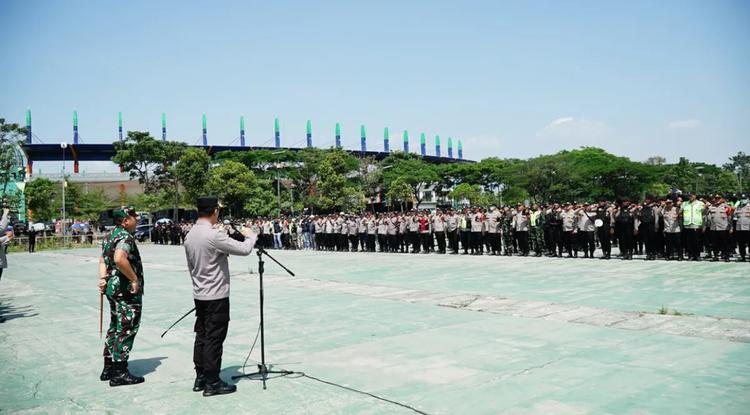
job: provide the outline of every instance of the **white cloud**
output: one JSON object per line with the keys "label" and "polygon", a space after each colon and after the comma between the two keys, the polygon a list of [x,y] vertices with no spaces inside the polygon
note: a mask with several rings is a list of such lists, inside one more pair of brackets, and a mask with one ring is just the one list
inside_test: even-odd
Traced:
{"label": "white cloud", "polygon": [[548,126],[550,127],[554,127],[562,125],[568,123],[574,122],[574,118],[570,117],[563,117],[555,120]]}
{"label": "white cloud", "polygon": [[604,122],[568,117],[562,117],[554,120],[537,133],[537,137],[543,139],[551,139],[558,140],[563,139],[570,140],[565,143],[570,147],[574,147],[591,144],[592,140],[597,140],[608,135],[610,129]]}
{"label": "white cloud", "polygon": [[700,120],[694,119],[687,119],[683,120],[678,120],[672,121],[667,124],[667,128],[672,130],[679,129],[692,129],[700,127],[702,124]]}

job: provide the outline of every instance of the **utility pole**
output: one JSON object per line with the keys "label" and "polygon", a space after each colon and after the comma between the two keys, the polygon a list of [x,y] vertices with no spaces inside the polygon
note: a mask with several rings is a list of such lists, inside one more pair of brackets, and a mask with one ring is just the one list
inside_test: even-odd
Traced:
{"label": "utility pole", "polygon": [[67,244],[66,219],[65,193],[66,182],[65,175],[65,151],[67,147],[67,143],[63,141],[60,145],[62,150],[63,161],[62,170],[62,178],[61,182],[62,190],[62,222],[61,226],[63,234],[63,241],[65,247]]}

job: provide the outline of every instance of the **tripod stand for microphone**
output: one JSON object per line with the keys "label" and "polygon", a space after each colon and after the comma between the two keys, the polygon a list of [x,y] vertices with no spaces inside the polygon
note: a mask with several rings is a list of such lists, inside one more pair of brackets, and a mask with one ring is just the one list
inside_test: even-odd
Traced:
{"label": "tripod stand for microphone", "polygon": [[261,362],[258,366],[258,371],[251,373],[241,375],[233,376],[233,380],[241,378],[259,376],[262,381],[263,389],[266,390],[266,382],[268,378],[268,374],[273,374],[288,375],[296,373],[292,371],[278,371],[268,370],[265,360],[264,327],[264,290],[263,279],[264,267],[263,254],[272,260],[290,275],[295,276],[293,272],[280,263],[262,248],[256,246],[256,251],[258,258],[259,281],[260,315],[260,328],[261,350]]}

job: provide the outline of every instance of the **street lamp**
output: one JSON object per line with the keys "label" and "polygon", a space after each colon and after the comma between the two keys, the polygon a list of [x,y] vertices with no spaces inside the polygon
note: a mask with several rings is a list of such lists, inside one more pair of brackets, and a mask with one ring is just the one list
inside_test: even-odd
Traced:
{"label": "street lamp", "polygon": [[[370,200],[371,209],[374,213],[375,212],[375,208],[374,206],[375,202],[374,198],[375,194],[369,196]],[[387,165],[381,168],[381,173],[386,170],[394,167],[394,165]],[[385,201],[385,198],[381,198],[382,202],[386,207],[389,211],[390,209],[388,206]],[[379,193],[382,194],[382,187],[380,192],[377,192],[377,188],[376,190],[376,194]],[[403,213],[403,203],[401,203],[401,210]]]}
{"label": "street lamp", "polygon": [[[280,174],[279,172],[282,166],[280,162],[275,163],[276,170],[277,192],[277,201],[279,210],[279,214],[281,214],[281,210],[282,210],[281,206],[280,193]],[[275,151],[270,154],[280,154],[285,152],[281,150],[279,151]]]}
{"label": "street lamp", "polygon": [[276,171],[277,191],[277,201],[279,210],[279,214],[281,214],[281,210],[280,189],[280,174],[279,172],[282,164],[278,163],[276,165]]}
{"label": "street lamp", "polygon": [[697,173],[695,182],[694,193],[698,194],[698,186],[699,180],[702,180],[703,174],[702,175],[703,167],[704,166],[698,166],[694,169],[698,172]]}
{"label": "street lamp", "polygon": [[65,247],[67,244],[66,219],[65,193],[66,182],[65,175],[65,151],[67,147],[67,143],[63,141],[60,145],[62,152],[63,161],[62,170],[62,178],[61,182],[62,192],[62,223],[61,225],[63,233],[63,241]]}

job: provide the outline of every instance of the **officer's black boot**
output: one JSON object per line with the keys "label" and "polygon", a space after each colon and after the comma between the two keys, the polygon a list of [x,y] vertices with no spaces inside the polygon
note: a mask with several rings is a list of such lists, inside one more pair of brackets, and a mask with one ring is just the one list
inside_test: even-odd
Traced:
{"label": "officer's black boot", "polygon": [[196,377],[193,388],[192,390],[195,392],[199,392],[204,390],[206,385],[206,378],[204,374],[203,373],[196,370]]}
{"label": "officer's black boot", "polygon": [[113,368],[114,370],[112,376],[109,381],[111,387],[117,386],[138,384],[144,382],[145,380],[143,377],[135,376],[129,372],[127,362],[113,362]]}
{"label": "officer's black boot", "polygon": [[107,381],[111,378],[113,370],[113,363],[111,358],[104,357],[104,362],[103,369],[100,375],[100,380],[103,381]]}
{"label": "officer's black boot", "polygon": [[202,394],[205,397],[217,395],[230,394],[235,392],[237,388],[233,385],[228,384],[220,379],[210,382],[206,382],[205,387]]}

